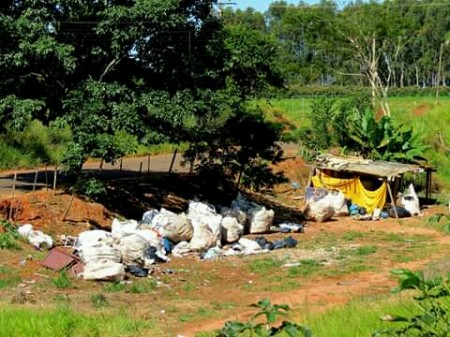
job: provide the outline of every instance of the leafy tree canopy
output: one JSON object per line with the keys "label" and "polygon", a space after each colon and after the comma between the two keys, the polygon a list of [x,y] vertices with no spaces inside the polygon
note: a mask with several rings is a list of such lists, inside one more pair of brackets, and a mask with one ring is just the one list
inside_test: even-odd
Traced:
{"label": "leafy tree canopy", "polygon": [[[220,149],[234,147],[237,171],[244,171],[257,158],[268,159],[267,152],[275,152],[273,145],[278,136],[277,132],[266,133],[264,143],[254,144],[263,136],[259,133],[274,129],[262,117],[261,112],[250,112],[244,103],[246,99],[272,85],[282,85],[276,61],[278,52],[276,42],[268,36],[244,27],[224,27],[214,8],[216,1],[203,0],[5,0],[0,4],[0,115],[3,131],[13,128],[20,129],[34,118],[49,124],[54,121],[71,127],[73,136],[72,143],[66,155],[66,164],[71,171],[78,171],[87,157],[96,156],[112,162],[130,149],[114,140],[117,131],[135,135],[144,145],[168,140],[174,142],[188,141],[193,144],[190,153],[196,156],[207,150],[210,156]],[[246,125],[246,134],[234,132],[242,125]],[[256,23],[261,20],[255,16]]]}

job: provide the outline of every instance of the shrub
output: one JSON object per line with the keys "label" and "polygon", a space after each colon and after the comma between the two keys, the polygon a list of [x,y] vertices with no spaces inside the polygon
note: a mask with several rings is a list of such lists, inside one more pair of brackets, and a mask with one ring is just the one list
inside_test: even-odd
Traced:
{"label": "shrub", "polygon": [[450,336],[450,275],[445,278],[440,277],[427,279],[422,272],[415,272],[404,269],[391,271],[400,278],[399,285],[392,291],[397,292],[413,289],[420,293],[413,297],[416,304],[417,312],[412,313],[409,317],[404,316],[388,315],[384,317],[384,320],[401,324],[399,327],[388,329],[383,329],[375,332],[372,336],[375,337],[387,336],[414,337],[427,337]]}
{"label": "shrub", "polygon": [[[250,322],[228,321],[221,330],[219,330],[216,336],[221,337],[255,336],[266,337],[272,336],[309,337],[313,336],[311,331],[307,327],[290,322],[284,321],[279,325],[274,325],[279,316],[285,316],[290,309],[288,305],[282,304],[271,304],[268,299],[264,299],[251,306],[259,309]],[[265,317],[265,323],[255,323],[253,320],[261,316]]]}

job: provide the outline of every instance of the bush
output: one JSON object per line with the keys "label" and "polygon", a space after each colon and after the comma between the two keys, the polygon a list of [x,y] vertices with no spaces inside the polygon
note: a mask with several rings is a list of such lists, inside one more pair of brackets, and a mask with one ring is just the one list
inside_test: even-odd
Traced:
{"label": "bush", "polygon": [[[279,305],[276,304],[272,305],[268,299],[263,299],[257,303],[250,306],[260,309],[249,322],[229,321],[225,323],[224,327],[217,332],[217,337],[257,336],[264,337],[274,336],[309,337],[313,336],[311,331],[307,327],[290,322],[284,321],[279,325],[274,325],[279,316],[285,316],[290,309],[287,305],[283,304]],[[253,320],[261,316],[265,317],[265,323],[254,323]]]}
{"label": "bush", "polygon": [[417,312],[411,313],[410,317],[391,315],[384,316],[384,320],[397,323],[402,326],[390,329],[384,329],[374,332],[373,337],[389,336],[412,337],[427,337],[450,336],[450,276],[444,279],[440,277],[427,279],[422,272],[414,272],[404,269],[400,270],[393,270],[393,274],[400,276],[399,285],[392,291],[397,292],[413,289],[420,293],[413,297],[416,304]]}

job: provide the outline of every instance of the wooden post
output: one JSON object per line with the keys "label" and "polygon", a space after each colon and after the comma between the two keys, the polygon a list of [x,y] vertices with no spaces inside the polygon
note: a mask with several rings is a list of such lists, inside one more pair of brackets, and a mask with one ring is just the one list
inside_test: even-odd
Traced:
{"label": "wooden post", "polygon": [[99,168],[100,172],[103,170],[103,164],[104,162],[103,157],[100,162]]}
{"label": "wooden post", "polygon": [[168,173],[172,173],[173,166],[175,162],[176,157],[178,149],[179,148],[176,148],[173,154],[173,155],[169,169]]}
{"label": "wooden post", "polygon": [[34,178],[33,187],[34,188],[31,190],[35,191],[36,190],[36,186],[38,177],[38,170],[36,170]]}
{"label": "wooden post", "polygon": [[56,166],[55,165],[53,180],[53,188],[54,192],[56,190],[57,178],[57,171],[58,167]]}
{"label": "wooden post", "polygon": [[430,200],[431,196],[431,182],[432,184],[431,175],[431,171],[432,170],[428,169],[426,171],[426,196],[427,201]]}
{"label": "wooden post", "polygon": [[386,184],[387,184],[387,188],[391,199],[391,204],[392,204],[394,208],[394,212],[397,219],[399,218],[396,207],[394,198],[393,197],[392,191],[390,186],[389,181],[391,177],[389,177],[389,178],[385,180]]}
{"label": "wooden post", "polygon": [[139,177],[141,177],[142,173],[143,163],[141,160],[140,164],[139,173]]}
{"label": "wooden post", "polygon": [[149,175],[150,171],[150,166],[151,156],[152,155],[148,154],[147,165],[147,172]]}
{"label": "wooden post", "polygon": [[9,210],[9,216],[8,218],[11,222],[13,211],[13,205],[15,198],[15,192],[17,177],[17,170],[15,170],[14,175],[13,183],[12,188],[12,197]]}
{"label": "wooden post", "polygon": [[73,191],[67,207],[66,208],[62,216],[61,221],[64,221],[68,214],[74,199],[74,195],[75,195]]}
{"label": "wooden post", "polygon": [[123,166],[123,158],[121,158],[120,161],[120,167],[119,168],[120,172],[122,172]]}
{"label": "wooden post", "polygon": [[48,167],[46,163],[45,170],[45,176],[46,190],[48,193]]}

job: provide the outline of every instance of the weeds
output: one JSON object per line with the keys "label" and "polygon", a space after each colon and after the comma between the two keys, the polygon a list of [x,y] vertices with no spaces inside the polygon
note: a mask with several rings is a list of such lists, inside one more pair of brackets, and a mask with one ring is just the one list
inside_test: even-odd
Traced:
{"label": "weeds", "polygon": [[65,289],[71,287],[72,283],[72,281],[65,271],[64,270],[60,272],[57,278],[52,279],[52,282],[55,287],[59,289]]}
{"label": "weeds", "polygon": [[418,312],[403,316],[388,315],[381,318],[386,321],[400,323],[401,327],[378,330],[374,333],[373,337],[387,336],[414,337],[427,337],[450,336],[450,275],[445,278],[440,277],[427,279],[422,272],[415,272],[404,269],[391,271],[393,274],[399,277],[399,285],[392,292],[398,292],[413,289],[420,293],[413,297],[417,308]]}
{"label": "weeds", "polygon": [[19,283],[21,279],[20,278],[17,274],[15,270],[9,267],[5,266],[0,266],[0,290],[3,289],[15,286]]}
{"label": "weeds", "polygon": [[105,295],[101,293],[97,293],[99,294],[94,294],[90,296],[90,300],[93,307],[97,309],[100,308],[109,306],[109,302]]}
{"label": "weeds", "polygon": [[[312,332],[307,327],[287,321],[283,321],[280,325],[275,325],[275,324],[279,317],[285,317],[290,309],[286,304],[271,304],[268,299],[264,299],[250,306],[260,309],[253,317],[250,322],[230,321],[226,322],[223,328],[219,330],[216,336],[219,337],[255,336],[265,337],[287,335],[285,336],[298,337],[302,336],[307,337],[313,337]],[[254,320],[261,316],[265,318],[265,323],[255,323]]]}
{"label": "weeds", "polygon": [[104,291],[108,292],[112,292],[112,293],[116,292],[120,292],[125,290],[126,288],[125,284],[121,283],[121,282],[116,281],[114,282],[108,283],[103,287]]}
{"label": "weeds", "polygon": [[3,227],[3,233],[0,233],[0,249],[16,250],[20,250],[20,246],[17,241],[19,237],[16,226],[6,220],[1,220],[0,222],[0,226]]}
{"label": "weeds", "polygon": [[280,267],[283,264],[282,261],[277,260],[273,258],[264,258],[266,259],[262,259],[252,260],[249,265],[251,271],[255,273],[257,273],[264,274],[268,272],[272,269]]}
{"label": "weeds", "polygon": [[448,215],[440,213],[441,214],[436,214],[427,219],[427,226],[433,228],[446,234],[450,234],[450,215]]}
{"label": "weeds", "polygon": [[155,280],[148,280],[144,281],[138,282],[133,283],[127,292],[132,293],[148,293],[153,291],[157,288],[157,284]]}

